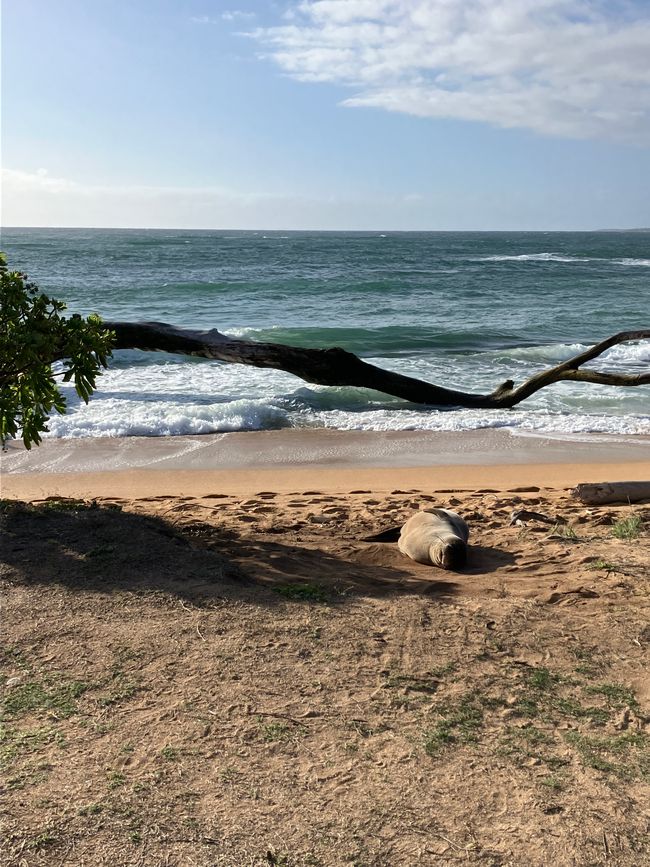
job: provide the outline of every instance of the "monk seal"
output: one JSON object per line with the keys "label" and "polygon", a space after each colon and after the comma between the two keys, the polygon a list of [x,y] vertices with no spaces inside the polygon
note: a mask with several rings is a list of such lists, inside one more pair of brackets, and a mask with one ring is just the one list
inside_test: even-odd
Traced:
{"label": "monk seal", "polygon": [[436,508],[417,512],[403,525],[398,542],[399,550],[417,562],[453,570],[461,568],[466,562],[469,531],[467,524],[456,512],[442,508]]}

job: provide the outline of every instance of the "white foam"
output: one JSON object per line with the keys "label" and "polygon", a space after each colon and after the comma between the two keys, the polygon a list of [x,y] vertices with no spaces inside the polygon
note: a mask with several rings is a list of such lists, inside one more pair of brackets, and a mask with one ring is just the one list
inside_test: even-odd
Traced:
{"label": "white foam", "polygon": [[234,338],[251,338],[251,336],[259,334],[261,330],[265,332],[280,330],[280,326],[276,325],[266,325],[262,328],[248,327],[236,327],[225,329],[221,332],[226,336]]}
{"label": "white foam", "polygon": [[604,362],[614,362],[618,365],[646,365],[650,363],[650,340],[632,343],[620,344],[606,351],[601,357]]}
{"label": "white foam", "polygon": [[620,259],[612,260],[617,264],[629,266],[633,266],[650,267],[650,259],[636,258],[624,258]]}
{"label": "white foam", "polygon": [[584,263],[602,260],[589,257],[571,257],[563,256],[557,253],[546,252],[544,253],[509,255],[493,255],[479,258],[474,261],[500,261],[541,262],[576,263]]}
{"label": "white foam", "polygon": [[260,400],[237,400],[222,404],[199,405],[190,403],[179,405],[163,401],[144,404],[133,401],[119,400],[92,401],[88,406],[77,407],[64,416],[57,415],[51,418],[49,425],[51,437],[91,437],[160,436],[213,433],[231,431],[256,430],[287,427],[291,425],[286,411]]}
{"label": "white foam", "polygon": [[473,261],[489,261],[498,262],[502,261],[537,262],[552,262],[573,264],[579,264],[597,262],[636,267],[650,267],[650,259],[644,258],[632,258],[628,257],[612,259],[601,257],[590,257],[564,256],[558,253],[550,252],[543,253],[508,255],[493,255],[475,258]]}
{"label": "white foam", "polygon": [[[157,436],[311,426],[348,429],[457,431],[496,427],[551,434],[599,433],[633,435],[650,433],[650,388],[619,389],[568,382],[542,390],[514,411],[452,410],[438,411],[410,405],[385,395],[360,388],[311,386],[289,373],[246,366],[181,360],[146,363],[133,353],[116,353],[116,365],[98,379],[98,390],[87,406],[80,402],[70,385],[62,386],[70,409],[65,416],[54,416],[50,422],[50,437]],[[563,360],[586,348],[580,344],[557,344],[550,346],[496,351],[468,357],[449,356],[376,359],[378,366],[469,391],[490,392],[498,382],[511,377],[520,382],[541,366]],[[650,341],[613,347],[603,358],[603,366],[627,371],[644,369],[650,359]]]}
{"label": "white foam", "polygon": [[548,411],[495,411],[473,410],[437,411],[399,411],[376,410],[371,413],[347,413],[343,411],[316,414],[316,419],[324,427],[348,430],[375,430],[379,431],[398,430],[420,430],[449,432],[501,428],[514,432],[527,432],[541,434],[573,435],[582,434],[650,435],[650,417],[633,416],[617,417],[601,414],[579,414],[555,413]]}

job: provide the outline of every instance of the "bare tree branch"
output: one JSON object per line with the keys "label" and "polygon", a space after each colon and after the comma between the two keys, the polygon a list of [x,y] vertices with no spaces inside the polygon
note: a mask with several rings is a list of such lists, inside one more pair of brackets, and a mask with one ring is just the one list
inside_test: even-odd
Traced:
{"label": "bare tree branch", "polygon": [[110,321],[103,324],[117,336],[114,348],[170,352],[287,371],[313,384],[333,386],[353,386],[371,389],[412,402],[437,406],[455,406],[496,409],[512,407],[543,388],[557,382],[568,381],[626,387],[650,384],[650,372],[636,375],[580,369],[582,365],[598,357],[609,348],[620,343],[650,339],[650,329],[618,333],[564,362],[533,376],[517,387],[510,379],[488,394],[476,394],[439,386],[379,368],[340,348],[309,349],[279,344],[263,343],[227,337],[215,329],[204,331],[181,329],[165,323],[149,322],[135,323]]}

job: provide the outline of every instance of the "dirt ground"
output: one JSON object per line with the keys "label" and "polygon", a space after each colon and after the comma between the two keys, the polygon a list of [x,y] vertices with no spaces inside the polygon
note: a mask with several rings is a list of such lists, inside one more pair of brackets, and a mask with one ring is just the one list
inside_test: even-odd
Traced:
{"label": "dirt ground", "polygon": [[[285,497],[268,490],[244,502],[225,495],[84,502],[54,499],[30,505],[3,501],[3,725],[0,746],[4,770],[2,863],[6,865],[188,867],[471,865],[475,866],[650,865],[650,505],[581,507],[564,491],[530,489],[510,492],[299,492]],[[467,568],[459,575],[412,563],[392,543],[361,540],[432,504],[453,507],[470,523],[472,547]],[[511,511],[524,506],[552,518],[509,527]]]}

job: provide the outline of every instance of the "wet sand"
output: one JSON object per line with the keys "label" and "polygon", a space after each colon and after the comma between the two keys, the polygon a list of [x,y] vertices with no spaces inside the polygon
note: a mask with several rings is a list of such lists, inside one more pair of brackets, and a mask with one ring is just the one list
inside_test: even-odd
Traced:
{"label": "wet sand", "polygon": [[312,487],[343,492],[359,488],[382,492],[402,487],[437,489],[506,488],[525,484],[567,488],[580,482],[639,480],[650,478],[650,438],[597,437],[567,440],[515,435],[496,430],[456,433],[286,430],[185,437],[49,440],[28,452],[15,442],[2,457],[2,497],[32,499],[50,495],[93,497],[98,496],[204,495],[217,491],[247,494],[265,489],[284,492]]}

